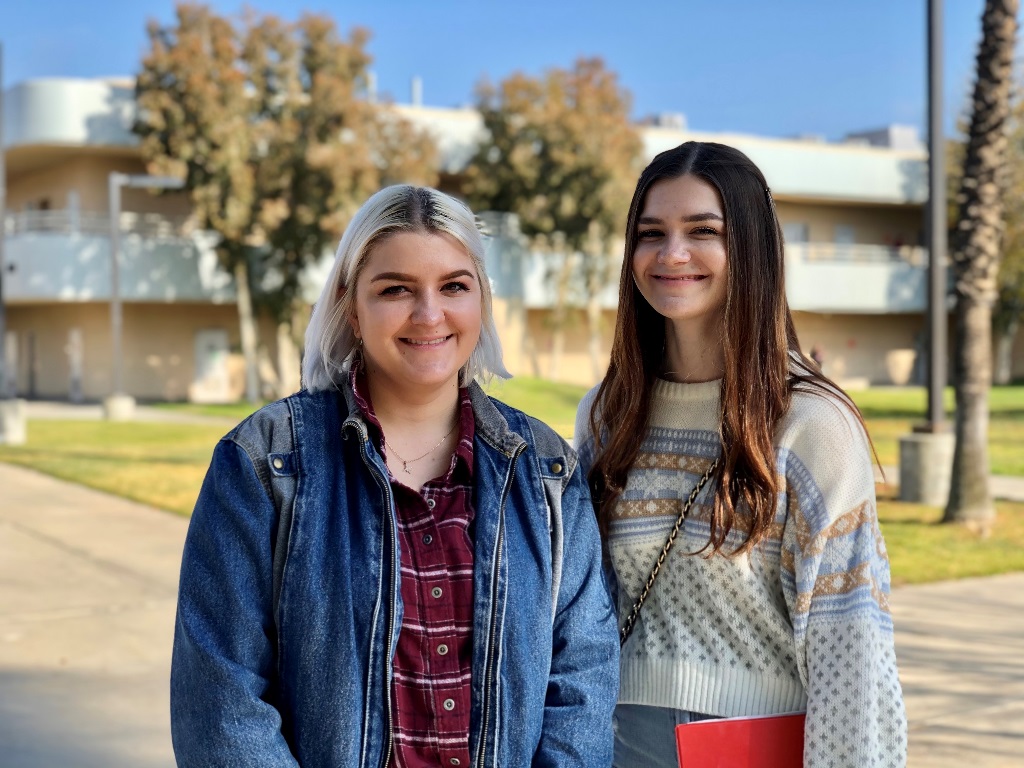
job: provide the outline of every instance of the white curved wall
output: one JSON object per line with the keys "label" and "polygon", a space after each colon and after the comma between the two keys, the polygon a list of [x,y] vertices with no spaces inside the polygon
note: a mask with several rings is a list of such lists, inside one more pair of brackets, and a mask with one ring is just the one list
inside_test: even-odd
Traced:
{"label": "white curved wall", "polygon": [[28,81],[8,89],[4,96],[4,143],[8,149],[22,145],[52,145],[132,147],[137,145],[139,139],[130,132],[135,115],[134,91],[130,83],[101,80],[52,78]]}

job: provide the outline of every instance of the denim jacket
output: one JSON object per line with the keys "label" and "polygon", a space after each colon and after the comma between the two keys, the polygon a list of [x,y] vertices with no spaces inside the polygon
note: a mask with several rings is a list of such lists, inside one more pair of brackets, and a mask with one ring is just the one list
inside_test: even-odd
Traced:
{"label": "denim jacket", "polygon": [[[190,524],[183,556],[171,675],[172,738],[178,766],[278,766],[386,768],[391,756],[391,663],[402,621],[396,512],[385,467],[347,388],[341,392],[302,392],[264,408],[233,429],[217,446]],[[572,450],[540,422],[488,397],[473,383],[471,393],[476,422],[474,450],[474,635],[469,747],[473,766],[609,766],[612,747],[611,717],[618,691],[618,644],[615,614],[602,573],[599,536],[588,492]],[[280,507],[292,514],[278,584],[273,577]],[[289,452],[271,453],[270,443],[279,444],[290,429]],[[283,496],[274,492],[275,476],[292,480]],[[538,454],[538,444],[559,447]]]}

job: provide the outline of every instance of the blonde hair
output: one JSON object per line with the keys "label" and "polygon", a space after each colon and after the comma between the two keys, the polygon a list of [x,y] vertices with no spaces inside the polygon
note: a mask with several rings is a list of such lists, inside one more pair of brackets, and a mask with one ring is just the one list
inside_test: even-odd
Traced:
{"label": "blonde hair", "polygon": [[336,253],[334,264],[314,309],[305,337],[305,354],[302,369],[304,387],[312,392],[339,388],[356,354],[358,342],[349,321],[354,309],[355,285],[373,248],[389,236],[402,232],[446,233],[460,243],[473,261],[481,291],[482,317],[480,338],[468,361],[460,372],[460,384],[464,385],[475,379],[488,380],[493,376],[511,378],[503,364],[501,346],[493,319],[491,287],[484,266],[484,245],[473,214],[465,204],[435,189],[408,185],[395,185],[383,189],[369,198],[357,212],[344,232]]}

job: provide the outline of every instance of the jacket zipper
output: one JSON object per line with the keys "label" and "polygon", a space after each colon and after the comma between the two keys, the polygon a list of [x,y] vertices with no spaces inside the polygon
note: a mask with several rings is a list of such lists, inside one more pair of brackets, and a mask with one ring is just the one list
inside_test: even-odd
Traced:
{"label": "jacket zipper", "polygon": [[[391,549],[390,553],[391,567],[391,577],[387,629],[386,655],[384,660],[386,669],[390,669],[391,660],[393,651],[393,642],[395,611],[394,603],[397,586],[396,547],[396,533],[394,529],[393,508],[393,500],[389,482],[385,486],[386,491],[385,495],[388,502],[387,513],[391,535]],[[393,749],[393,718],[391,706],[391,683],[387,680],[385,697],[386,703],[387,733],[387,743],[384,761],[381,768],[387,768]]]}
{"label": "jacket zipper", "polygon": [[[387,503],[385,512],[391,537],[390,557],[391,565],[390,577],[391,576],[387,615],[385,669],[390,668],[390,662],[393,650],[394,610],[395,592],[397,588],[396,550],[397,546],[395,526],[392,512],[393,506],[393,497],[391,492],[390,483],[385,480],[373,466],[365,450],[365,440],[361,437],[361,451],[364,461],[371,473],[384,491],[385,499]],[[389,765],[393,747],[393,717],[391,707],[391,688],[389,680],[385,686],[385,707],[387,726],[387,743],[383,761],[380,767],[385,768]]]}
{"label": "jacket zipper", "polygon": [[498,580],[503,552],[504,517],[505,507],[509,490],[514,480],[517,459],[526,448],[525,444],[517,447],[512,459],[508,481],[503,489],[499,512],[499,521],[497,547],[492,583],[491,606],[491,623],[488,640],[488,651],[482,715],[481,737],[478,746],[477,768],[484,768],[488,732],[490,703],[496,653],[496,634],[498,587]]}

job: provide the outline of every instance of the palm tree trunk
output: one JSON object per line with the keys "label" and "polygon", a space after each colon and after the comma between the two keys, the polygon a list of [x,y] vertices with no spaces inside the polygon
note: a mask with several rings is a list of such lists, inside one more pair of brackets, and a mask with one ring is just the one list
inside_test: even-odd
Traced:
{"label": "palm tree trunk", "polygon": [[989,416],[988,402],[992,367],[991,344],[991,311],[988,305],[961,296],[955,314],[955,333],[962,342],[957,344],[954,355],[954,374],[956,382],[956,440],[953,465],[953,479],[944,521],[964,524],[986,534],[996,514],[989,488],[989,461],[987,448]]}
{"label": "palm tree trunk", "polygon": [[950,495],[943,519],[987,531],[996,516],[988,485],[988,395],[992,376],[991,318],[997,295],[997,279],[1004,229],[1003,191],[1006,181],[1007,126],[1019,0],[986,0],[982,16],[982,35],[976,62],[977,71],[963,172],[957,198],[960,213],[953,252],[957,305],[954,362],[956,389],[956,437]]}

